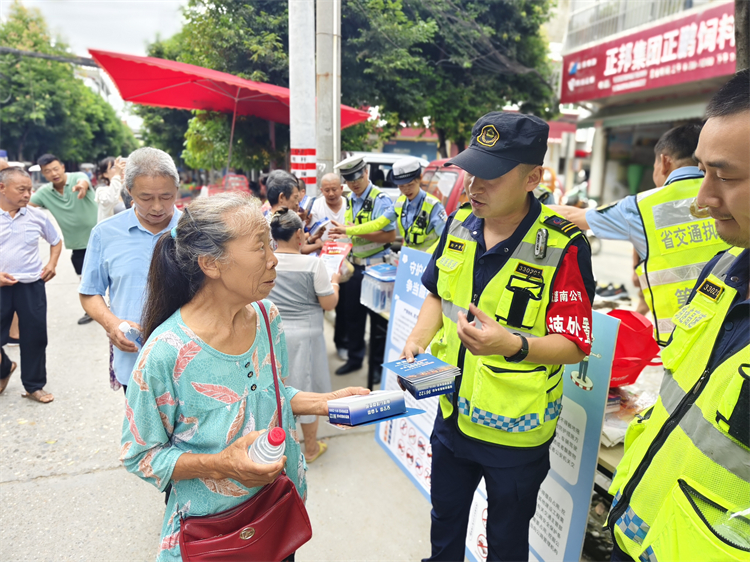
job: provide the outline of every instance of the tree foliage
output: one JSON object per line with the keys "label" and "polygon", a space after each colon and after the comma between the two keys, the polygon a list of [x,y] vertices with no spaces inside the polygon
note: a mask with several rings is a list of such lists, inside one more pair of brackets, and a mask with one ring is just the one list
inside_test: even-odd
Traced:
{"label": "tree foliage", "polygon": [[[549,0],[347,0],[342,32],[344,37],[342,96],[355,97],[358,103],[379,106],[409,123],[416,122],[427,116],[438,134],[443,151],[446,139],[456,142],[461,148],[470,136],[472,125],[482,114],[516,102],[522,111],[546,117],[553,115],[556,106],[547,57],[547,42],[539,29],[549,16]],[[354,83],[348,82],[350,76],[358,76]]]}
{"label": "tree foliage", "polygon": [[[483,114],[515,102],[522,111],[549,117],[556,106],[547,59],[547,44],[539,29],[549,16],[549,0],[342,0],[342,102],[356,107],[379,106],[382,121],[364,123],[342,132],[342,149],[367,149],[373,139],[384,140],[396,134],[401,123],[419,123],[428,116],[444,148],[448,139],[462,146],[470,136],[472,124]],[[288,87],[288,2],[272,0],[191,0],[186,8],[184,29],[167,45],[165,57],[234,74],[252,80]],[[185,127],[186,137],[183,156],[189,165],[213,166],[225,158],[231,120],[225,115],[205,112],[196,114]],[[244,169],[266,164],[288,146],[288,127],[277,125],[277,152],[268,151],[267,129],[258,119],[238,119],[232,165]]]}
{"label": "tree foliage", "polygon": [[[77,162],[97,160],[108,155],[127,154],[136,147],[136,141],[131,132],[120,120],[111,106],[75,76],[73,65],[41,59],[11,55],[0,55],[0,102],[4,102],[0,107],[0,146],[8,151],[11,159],[32,160],[45,152],[53,152],[64,161]],[[11,6],[7,20],[0,25],[0,45],[28,51],[65,56],[70,56],[66,44],[58,38],[52,37],[39,10],[26,8],[17,1]]]}

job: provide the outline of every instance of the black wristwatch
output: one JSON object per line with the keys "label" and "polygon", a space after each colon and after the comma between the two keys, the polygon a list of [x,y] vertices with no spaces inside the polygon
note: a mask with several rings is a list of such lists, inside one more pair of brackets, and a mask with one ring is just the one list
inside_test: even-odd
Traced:
{"label": "black wristwatch", "polygon": [[513,333],[521,338],[521,349],[517,353],[512,356],[508,357],[506,355],[505,359],[507,362],[514,363],[519,363],[525,360],[528,354],[529,350],[528,340],[523,336],[518,333]]}

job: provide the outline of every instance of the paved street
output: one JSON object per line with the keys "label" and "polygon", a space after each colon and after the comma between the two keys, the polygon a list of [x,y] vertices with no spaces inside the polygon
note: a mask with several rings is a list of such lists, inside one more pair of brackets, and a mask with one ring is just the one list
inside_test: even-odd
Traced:
{"label": "paved street", "polygon": [[[0,400],[0,557],[1,561],[154,560],[164,511],[163,497],[153,486],[126,472],[118,460],[124,397],[122,391],[112,392],[108,383],[106,335],[96,322],[80,327],[75,322],[82,314],[77,295],[77,278],[69,261],[70,251],[63,251],[56,278],[47,285],[49,333],[47,390],[55,394],[55,402],[45,406],[20,397],[23,387],[17,370]],[[297,560],[414,560],[429,554],[429,504],[374,441],[373,428],[341,431],[321,423],[320,436],[328,438],[329,451],[309,467],[309,509],[315,538],[300,550]],[[336,387],[366,384],[366,371],[332,379]],[[19,348],[5,348],[13,360],[19,361]],[[341,365],[331,352],[331,369]]]}
{"label": "paved street", "polygon": [[[154,560],[164,509],[163,497],[155,488],[123,470],[118,460],[124,395],[109,388],[107,369],[107,338],[98,324],[76,325],[82,313],[77,295],[77,279],[69,260],[70,251],[63,251],[56,277],[47,286],[50,343],[47,350],[48,390],[56,395],[53,404],[44,405],[21,398],[22,386],[17,370],[0,401],[0,561]],[[299,551],[297,560],[416,560],[429,554],[429,504],[375,442],[372,429],[364,428],[343,432],[321,423],[321,436],[328,439],[329,451],[309,467],[309,509],[315,537]],[[595,259],[603,281],[629,282],[629,244],[605,242],[603,254]],[[335,387],[365,383],[366,375],[363,371],[344,377],[332,376]],[[5,348],[13,360],[18,361],[18,348]],[[330,349],[331,370],[341,364]],[[328,342],[333,338],[327,323]]]}

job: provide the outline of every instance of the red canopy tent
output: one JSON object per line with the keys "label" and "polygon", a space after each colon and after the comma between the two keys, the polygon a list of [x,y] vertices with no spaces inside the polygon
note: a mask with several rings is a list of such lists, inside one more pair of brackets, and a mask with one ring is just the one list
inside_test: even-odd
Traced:
{"label": "red canopy tent", "polygon": [[[247,80],[225,73],[189,64],[157,58],[123,54],[97,50],[89,50],[92,57],[111,77],[124,100],[139,104],[190,110],[197,109],[233,113],[229,155],[230,160],[236,115],[250,115],[277,123],[290,124],[290,92],[288,88]],[[341,105],[341,127],[345,128],[365,121],[370,117],[369,112]]]}

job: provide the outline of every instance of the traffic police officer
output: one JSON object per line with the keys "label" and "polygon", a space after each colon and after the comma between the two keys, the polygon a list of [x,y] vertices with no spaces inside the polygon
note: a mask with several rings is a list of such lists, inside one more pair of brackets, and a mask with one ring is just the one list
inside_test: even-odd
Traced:
{"label": "traffic police officer", "polygon": [[750,84],[748,69],[739,72],[708,102],[707,117],[694,155],[705,174],[696,202],[708,208],[719,236],[733,247],[710,260],[701,273],[686,305],[673,316],[675,327],[670,344],[661,353],[665,371],[659,397],[655,405],[636,418],[626,433],[625,452],[609,490],[615,497],[607,522],[616,539],[612,560],[638,560],[646,562],[676,560],[750,560],[750,302],[748,293],[750,276],[750,178],[747,149],[750,136]]}
{"label": "traffic police officer", "polygon": [[455,393],[441,397],[431,440],[432,450],[431,495],[432,499],[431,560],[463,560],[469,513],[476,487],[484,476],[488,497],[488,560],[527,560],[529,552],[528,536],[538,491],[549,470],[549,450],[561,408],[563,364],[579,363],[590,351],[591,303],[595,289],[588,243],[579,229],[541,204],[531,193],[541,181],[549,128],[541,119],[523,114],[492,112],[479,119],[473,128],[470,147],[449,162],[466,170],[465,188],[470,201],[451,216],[421,281],[429,291],[403,353],[408,361],[430,345],[433,355],[462,369]]}
{"label": "traffic police officer", "polygon": [[349,226],[339,225],[330,229],[330,233],[340,236],[361,235],[379,230],[390,222],[395,221],[399,234],[403,238],[405,246],[423,251],[429,251],[436,243],[444,228],[447,217],[442,203],[435,197],[420,188],[422,169],[420,161],[412,156],[395,161],[389,175],[391,180],[399,187],[401,194],[396,201],[393,210],[389,210],[379,218],[363,224]]}
{"label": "traffic police officer", "polygon": [[583,230],[590,229],[600,239],[622,239],[631,241],[639,257],[636,272],[647,305],[653,314],[656,340],[662,346],[666,345],[674,327],[671,318],[685,303],[702,267],[719,251],[724,250],[729,246],[719,238],[709,217],[697,218],[691,214],[691,204],[697,195],[703,176],[693,157],[701,128],[699,124],[689,124],[674,128],[664,133],[655,146],[654,183],[660,187],[621,200],[613,205],[588,210],[562,206],[552,208]]}
{"label": "traffic police officer", "polygon": [[[350,280],[341,286],[337,309],[337,322],[344,321],[346,326],[348,357],[347,362],[336,371],[336,375],[343,375],[361,369],[365,354],[365,334],[366,318],[370,316],[370,349],[368,373],[368,387],[379,384],[387,330],[387,320],[360,303],[361,284],[364,271],[367,266],[384,263],[390,251],[390,244],[395,240],[396,232],[393,223],[390,221],[375,232],[351,237],[352,246],[350,259],[354,267],[354,272]],[[361,157],[353,156],[338,163],[335,167],[341,174],[351,193],[347,196],[345,218],[346,223],[362,224],[378,218],[393,208],[391,200],[369,181],[367,165]]]}

